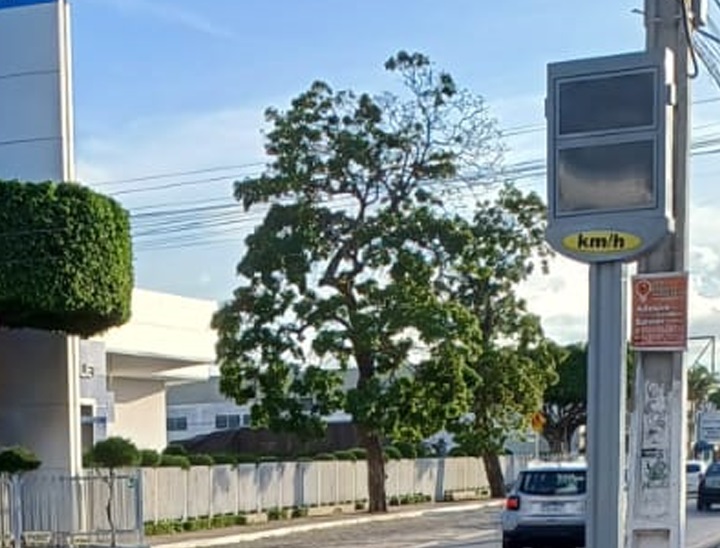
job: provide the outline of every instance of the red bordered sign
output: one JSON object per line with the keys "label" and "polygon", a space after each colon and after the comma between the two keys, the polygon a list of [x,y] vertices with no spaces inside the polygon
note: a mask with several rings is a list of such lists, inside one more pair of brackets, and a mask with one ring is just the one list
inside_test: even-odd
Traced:
{"label": "red bordered sign", "polygon": [[648,351],[681,351],[687,349],[688,321],[688,273],[652,273],[635,275],[632,280],[632,328],[631,343],[634,349]]}

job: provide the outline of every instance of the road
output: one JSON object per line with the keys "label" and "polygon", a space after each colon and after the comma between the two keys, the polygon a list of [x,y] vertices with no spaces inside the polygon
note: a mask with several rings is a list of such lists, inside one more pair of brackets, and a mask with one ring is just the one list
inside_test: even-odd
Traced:
{"label": "road", "polygon": [[[243,548],[454,548],[501,548],[498,510],[487,509],[473,512],[448,512],[430,514],[417,518],[353,525],[318,531],[313,531],[241,544]],[[693,501],[688,503],[686,548],[709,548],[707,540],[717,540],[720,547],[720,510],[697,513]]]}

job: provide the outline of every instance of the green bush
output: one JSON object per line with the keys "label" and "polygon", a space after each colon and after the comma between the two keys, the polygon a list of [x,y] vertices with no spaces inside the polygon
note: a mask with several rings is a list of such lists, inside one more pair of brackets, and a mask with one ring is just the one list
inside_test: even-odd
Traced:
{"label": "green bush", "polygon": [[170,444],[163,450],[162,455],[173,455],[188,456],[188,451],[184,446],[177,444]]}
{"label": "green bush", "polygon": [[399,441],[394,444],[404,459],[413,459],[417,458],[417,449],[416,445],[410,442],[403,441]]}
{"label": "green bush", "polygon": [[357,458],[354,452],[350,451],[337,451],[333,453],[335,454],[334,455],[337,460],[344,461],[355,461],[358,459]]}
{"label": "green bush", "polygon": [[87,337],[101,333],[112,327],[124,324],[130,317],[133,272],[129,215],[116,201],[77,184],[59,184],[48,182],[38,184],[4,180],[0,184],[0,223],[3,233],[0,243],[0,315],[3,325],[14,328],[32,328],[69,333]]}
{"label": "green bush", "polygon": [[40,467],[41,462],[35,454],[26,448],[18,446],[14,446],[0,450],[0,473],[17,474],[34,470]]}
{"label": "green bush", "polygon": [[275,521],[287,519],[288,515],[286,510],[278,507],[274,507],[267,510],[267,516],[269,521]]}
{"label": "green bush", "polygon": [[188,456],[178,455],[164,454],[161,456],[160,465],[162,467],[178,467],[184,469],[189,469],[191,465]]}
{"label": "green bush", "polygon": [[293,518],[300,518],[307,517],[308,515],[308,508],[305,506],[298,506],[300,507],[295,507],[292,509],[291,516]]}
{"label": "green bush", "polygon": [[388,446],[384,448],[384,452],[386,459],[393,460],[398,460],[403,458],[402,454],[398,448],[393,446]]}
{"label": "green bush", "polygon": [[248,464],[253,463],[253,464],[258,462],[258,456],[256,455],[246,453],[242,453],[235,456],[237,464]]}
{"label": "green bush", "polygon": [[239,462],[237,456],[231,454],[227,454],[221,453],[223,454],[213,454],[212,457],[215,463],[219,465],[235,465]]}
{"label": "green bush", "polygon": [[389,499],[388,504],[391,506],[396,506],[400,505],[400,498],[397,496],[391,496]]}
{"label": "green bush", "polygon": [[465,450],[460,447],[454,447],[449,451],[448,455],[451,457],[464,457],[468,456],[468,454]]}
{"label": "green bush", "polygon": [[140,466],[147,467],[154,467],[159,465],[161,457],[157,451],[150,449],[144,449],[140,451]]}
{"label": "green bush", "polygon": [[211,466],[215,464],[213,457],[207,454],[192,454],[188,456],[189,463],[194,466]]}
{"label": "green bush", "polygon": [[336,460],[336,456],[334,454],[330,453],[319,453],[313,456],[313,460],[320,461],[327,461]]}
{"label": "green bush", "polygon": [[119,437],[111,437],[96,443],[93,447],[90,454],[90,461],[94,467],[113,469],[124,467],[136,466],[140,463],[141,455],[134,443],[127,439]]}
{"label": "green bush", "polygon": [[357,460],[367,460],[367,451],[365,448],[357,447],[359,448],[354,448],[349,450],[355,455]]}
{"label": "green bush", "polygon": [[276,456],[266,455],[258,458],[257,461],[259,463],[267,463],[278,462],[279,460],[280,459]]}

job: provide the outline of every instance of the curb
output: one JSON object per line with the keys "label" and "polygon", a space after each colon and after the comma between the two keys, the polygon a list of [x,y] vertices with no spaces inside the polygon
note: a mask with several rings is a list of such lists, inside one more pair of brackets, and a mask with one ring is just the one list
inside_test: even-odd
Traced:
{"label": "curb", "polygon": [[416,518],[429,514],[449,513],[469,511],[502,506],[502,501],[493,500],[447,507],[441,507],[376,515],[367,515],[359,517],[350,517],[333,521],[317,523],[308,523],[300,525],[282,527],[260,531],[205,538],[200,538],[160,544],[155,544],[145,541],[151,548],[208,548],[220,546],[224,546],[270,538],[279,537],[316,530],[322,530],[368,523],[373,522],[382,522]]}

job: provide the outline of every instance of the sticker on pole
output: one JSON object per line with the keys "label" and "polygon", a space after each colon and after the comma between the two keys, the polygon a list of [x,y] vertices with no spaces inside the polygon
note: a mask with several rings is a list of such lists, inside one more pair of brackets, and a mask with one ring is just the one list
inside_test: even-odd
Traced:
{"label": "sticker on pole", "polygon": [[633,348],[643,351],[682,351],[687,349],[688,303],[688,277],[686,273],[659,273],[657,274],[640,274],[633,277],[632,284],[632,330],[631,343]]}

